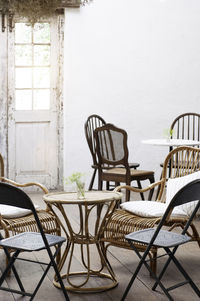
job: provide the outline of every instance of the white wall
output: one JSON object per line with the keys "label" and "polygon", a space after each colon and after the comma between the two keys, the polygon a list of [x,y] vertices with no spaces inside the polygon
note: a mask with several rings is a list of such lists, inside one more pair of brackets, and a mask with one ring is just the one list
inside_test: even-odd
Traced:
{"label": "white wall", "polygon": [[154,146],[146,146],[140,143],[142,139],[163,137],[163,129],[168,128],[174,118],[184,112],[200,112],[200,38],[199,34],[200,22],[200,0],[93,0],[92,4],[76,9],[66,9],[65,40],[65,101],[64,105],[65,123],[64,171],[66,177],[75,171],[82,171],[87,173],[89,178],[92,171],[90,167],[91,158],[84,134],[84,123],[87,117],[93,113],[101,115],[105,120],[125,129],[128,133],[130,157],[130,161],[141,162],[141,168],[155,170],[157,179],[161,171],[159,164],[167,153],[168,149]]}

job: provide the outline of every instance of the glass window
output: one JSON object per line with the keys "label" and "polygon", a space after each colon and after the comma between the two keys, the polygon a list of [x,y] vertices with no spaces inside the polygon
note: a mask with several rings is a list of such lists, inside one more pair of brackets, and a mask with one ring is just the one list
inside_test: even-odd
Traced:
{"label": "glass window", "polygon": [[37,23],[33,26],[22,23],[16,23],[15,32],[15,106],[15,110],[46,110],[50,109],[50,39],[50,27],[49,23]]}

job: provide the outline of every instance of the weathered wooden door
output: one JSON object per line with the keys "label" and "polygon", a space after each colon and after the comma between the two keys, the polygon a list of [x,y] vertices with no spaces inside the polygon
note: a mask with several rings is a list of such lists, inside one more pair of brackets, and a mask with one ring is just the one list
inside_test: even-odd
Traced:
{"label": "weathered wooden door", "polygon": [[55,17],[50,22],[38,23],[32,26],[20,21],[16,21],[15,28],[11,31],[7,30],[7,57],[8,61],[7,78],[7,140],[7,169],[8,177],[19,182],[37,181],[44,184],[49,188],[56,188],[62,181],[62,75],[62,58],[63,26],[62,17]]}

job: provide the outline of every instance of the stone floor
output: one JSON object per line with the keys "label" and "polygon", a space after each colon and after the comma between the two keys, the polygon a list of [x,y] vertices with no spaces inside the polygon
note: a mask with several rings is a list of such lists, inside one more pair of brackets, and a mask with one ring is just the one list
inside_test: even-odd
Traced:
{"label": "stone floor", "polygon": [[[69,293],[70,300],[75,301],[119,301],[138,262],[138,259],[135,254],[131,251],[118,248],[110,247],[109,252],[109,259],[118,280],[118,286],[108,291],[94,294],[84,293]],[[163,294],[162,292],[154,292],[150,289],[153,283],[153,279],[149,277],[148,271],[143,267],[135,283],[132,287],[127,297],[126,301],[142,301],[146,300],[151,301],[161,301],[168,300]],[[179,248],[177,254],[186,269],[193,278],[196,284],[200,287],[200,251],[197,243],[193,242]],[[55,288],[52,283],[54,272],[51,270],[45,280],[34,300],[38,301],[42,301],[46,300],[51,301],[60,300],[58,301],[64,300],[62,293],[59,289]],[[42,268],[40,265],[34,265],[31,263],[26,264],[22,262],[18,262],[16,266],[22,279],[27,286],[31,289],[36,283],[41,274]],[[172,292],[172,295],[176,301],[196,301],[200,299],[194,294],[189,285],[187,285]],[[177,272],[173,264],[171,264],[164,278],[164,282],[168,285],[175,283],[181,279],[179,272]],[[24,300],[22,301],[30,300],[26,297],[22,297],[5,292],[0,291],[0,301]],[[80,265],[80,249],[77,248],[75,251],[73,267],[74,270],[79,269]],[[40,259],[47,259],[45,252],[25,255],[31,258],[36,257]],[[31,194],[35,202],[41,206],[43,206],[43,202],[40,194]],[[15,280],[12,274],[7,280],[7,285],[13,288],[16,288]],[[5,265],[5,257],[2,251],[0,251],[0,272]],[[98,286],[104,280],[92,279],[93,283]],[[96,252],[92,250],[92,257],[95,264],[97,263]],[[165,259],[161,258],[158,265],[158,270],[160,270]],[[197,218],[196,223],[200,232],[200,220]],[[72,210],[72,218],[74,218],[74,223],[78,223]],[[67,266],[65,264],[64,269],[66,271]]]}

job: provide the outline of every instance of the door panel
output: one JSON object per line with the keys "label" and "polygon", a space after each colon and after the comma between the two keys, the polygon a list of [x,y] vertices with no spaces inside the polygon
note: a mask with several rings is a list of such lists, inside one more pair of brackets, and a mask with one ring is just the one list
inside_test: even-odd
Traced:
{"label": "door panel", "polygon": [[7,112],[8,131],[7,142],[8,164],[8,177],[19,182],[37,181],[44,184],[50,189],[56,188],[61,184],[62,172],[62,133],[62,74],[62,49],[61,49],[63,38],[63,18],[60,16],[54,18],[49,22],[37,24],[33,27],[17,20],[14,32],[7,32],[8,42],[8,82],[7,103],[8,107]]}

